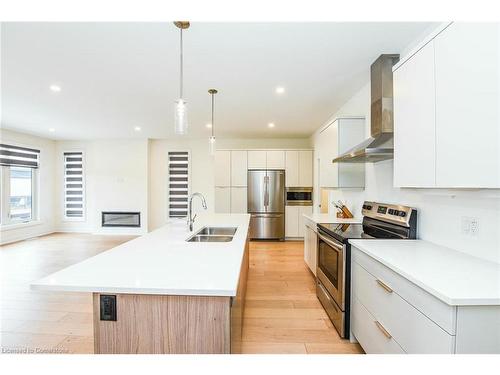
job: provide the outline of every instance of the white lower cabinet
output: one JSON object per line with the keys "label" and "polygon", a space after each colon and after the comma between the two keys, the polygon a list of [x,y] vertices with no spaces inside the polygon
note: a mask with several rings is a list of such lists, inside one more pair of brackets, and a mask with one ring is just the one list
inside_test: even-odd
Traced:
{"label": "white lower cabinet", "polygon": [[312,206],[285,206],[285,236],[289,238],[303,238],[305,234],[304,228],[305,227],[303,214],[312,214]]}
{"label": "white lower cabinet", "polygon": [[305,262],[315,276],[316,276],[317,262],[317,239],[316,224],[310,226],[307,221],[304,227],[304,258]]}
{"label": "white lower cabinet", "polygon": [[285,236],[289,238],[293,238],[298,237],[298,232],[299,206],[286,206],[285,209]]}
{"label": "white lower cabinet", "polygon": [[371,274],[357,263],[352,262],[352,272],[353,294],[357,300],[372,315],[375,322],[373,329],[381,331],[384,335],[385,340],[393,340],[408,353],[452,353],[454,349],[455,336],[450,335],[439,326],[406,301],[394,291],[393,287]]}
{"label": "white lower cabinet", "polygon": [[372,354],[404,354],[405,352],[401,347],[388,333],[384,332],[383,326],[379,325],[375,317],[371,315],[369,311],[362,304],[354,294],[353,296],[351,306],[351,330],[355,335],[356,338],[366,352]]}
{"label": "white lower cabinet", "polygon": [[305,235],[305,219],[304,215],[307,214],[312,214],[313,210],[313,206],[299,206],[298,221],[298,237],[303,238]]}
{"label": "white lower cabinet", "polygon": [[230,208],[230,213],[247,213],[247,187],[231,187]]}
{"label": "white lower cabinet", "polygon": [[214,199],[215,203],[215,212],[218,213],[231,213],[231,188],[227,187],[215,187],[215,195]]}
{"label": "white lower cabinet", "polygon": [[451,306],[438,299],[418,286],[352,245],[351,284],[351,332],[367,353],[386,353],[459,354],[500,353],[500,306]]}

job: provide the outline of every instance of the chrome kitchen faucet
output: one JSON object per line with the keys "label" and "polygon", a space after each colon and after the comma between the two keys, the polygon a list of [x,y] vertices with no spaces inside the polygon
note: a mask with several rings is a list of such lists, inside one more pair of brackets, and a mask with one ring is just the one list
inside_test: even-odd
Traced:
{"label": "chrome kitchen faucet", "polygon": [[203,208],[206,210],[207,208],[206,200],[202,194],[198,192],[195,192],[189,196],[188,203],[188,221],[189,231],[193,231],[193,224],[195,219],[197,215],[195,214],[194,218],[192,215],[192,201],[195,196],[197,196],[201,198]]}

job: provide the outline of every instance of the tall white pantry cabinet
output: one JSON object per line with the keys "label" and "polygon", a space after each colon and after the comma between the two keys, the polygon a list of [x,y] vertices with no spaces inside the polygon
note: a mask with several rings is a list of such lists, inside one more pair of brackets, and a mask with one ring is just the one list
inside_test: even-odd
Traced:
{"label": "tall white pantry cabinet", "polygon": [[453,23],[445,27],[407,58],[394,66],[394,183],[395,187],[441,188],[500,188],[500,90],[500,25],[493,23]]}
{"label": "tall white pantry cabinet", "polygon": [[218,150],[215,155],[214,162],[214,179],[215,191],[214,195],[215,207],[215,212],[220,213],[247,213],[247,150]]}

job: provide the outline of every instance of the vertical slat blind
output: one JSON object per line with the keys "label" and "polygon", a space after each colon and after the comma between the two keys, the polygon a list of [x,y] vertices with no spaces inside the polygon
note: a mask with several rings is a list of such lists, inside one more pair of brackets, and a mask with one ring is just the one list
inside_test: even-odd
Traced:
{"label": "vertical slat blind", "polygon": [[83,152],[64,152],[64,183],[65,185],[64,190],[65,194],[64,201],[64,213],[66,218],[84,218],[84,179],[83,156]]}
{"label": "vertical slat blind", "polygon": [[189,153],[182,151],[176,151],[174,152],[168,152],[169,184],[169,217],[186,217],[187,215],[189,187]]}
{"label": "vertical slat blind", "polygon": [[20,167],[39,168],[39,158],[40,150],[16,146],[9,145],[5,144],[0,144],[0,165],[15,166]]}

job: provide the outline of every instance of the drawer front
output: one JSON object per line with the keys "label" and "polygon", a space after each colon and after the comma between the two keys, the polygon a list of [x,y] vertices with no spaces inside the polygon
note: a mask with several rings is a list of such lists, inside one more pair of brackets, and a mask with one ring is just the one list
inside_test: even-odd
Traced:
{"label": "drawer front", "polygon": [[451,335],[455,335],[456,327],[456,308],[441,301],[405,278],[390,269],[353,246],[352,249],[352,261],[357,263],[361,266],[376,278],[379,279],[388,285],[400,296]]}
{"label": "drawer front", "polygon": [[376,278],[354,261],[352,267],[352,292],[376,320],[388,331],[407,353],[453,353],[455,337],[449,334],[407,302],[382,280]]}
{"label": "drawer front", "polygon": [[405,352],[397,342],[388,333],[384,328],[368,311],[357,298],[354,294],[352,300],[351,330],[355,337],[363,348],[367,354],[404,354]]}

